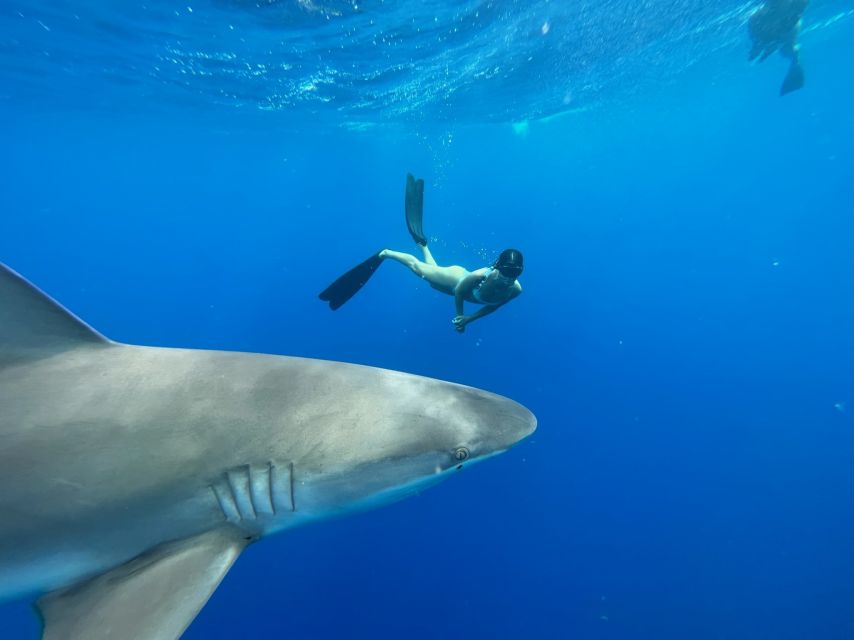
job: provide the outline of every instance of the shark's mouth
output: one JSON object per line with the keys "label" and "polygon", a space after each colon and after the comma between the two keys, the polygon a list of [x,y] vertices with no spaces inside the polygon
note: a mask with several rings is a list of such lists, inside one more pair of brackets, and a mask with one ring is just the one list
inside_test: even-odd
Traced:
{"label": "shark's mouth", "polygon": [[458,465],[438,466],[434,456],[414,458],[389,459],[376,463],[363,465],[355,469],[327,473],[303,474],[297,467],[294,483],[294,502],[299,505],[296,515],[300,517],[322,517],[366,510],[389,504],[419,493],[449,477]]}

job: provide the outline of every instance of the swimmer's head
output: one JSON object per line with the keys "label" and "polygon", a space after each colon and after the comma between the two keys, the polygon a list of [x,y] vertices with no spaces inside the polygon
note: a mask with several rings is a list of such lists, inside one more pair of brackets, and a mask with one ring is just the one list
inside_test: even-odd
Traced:
{"label": "swimmer's head", "polygon": [[515,249],[505,249],[499,256],[493,266],[500,274],[509,279],[515,280],[520,276],[523,270],[523,258],[521,252]]}

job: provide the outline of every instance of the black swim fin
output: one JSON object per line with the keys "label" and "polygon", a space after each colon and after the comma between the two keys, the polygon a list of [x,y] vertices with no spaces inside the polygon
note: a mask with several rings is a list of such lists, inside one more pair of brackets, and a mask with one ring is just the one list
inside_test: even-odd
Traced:
{"label": "black swim fin", "polygon": [[792,60],[790,67],[781,87],[780,94],[782,96],[802,88],[805,82],[805,77],[803,69],[797,56],[795,56]]}
{"label": "black swim fin", "polygon": [[382,263],[383,259],[377,253],[339,277],[323,291],[319,295],[320,299],[329,303],[330,309],[334,311],[345,303],[363,287]]}
{"label": "black swim fin", "polygon": [[423,197],[424,183],[423,179],[416,180],[411,174],[407,174],[406,190],[405,197],[405,208],[407,227],[415,242],[422,246],[427,246],[427,239],[423,232],[422,226],[423,208]]}

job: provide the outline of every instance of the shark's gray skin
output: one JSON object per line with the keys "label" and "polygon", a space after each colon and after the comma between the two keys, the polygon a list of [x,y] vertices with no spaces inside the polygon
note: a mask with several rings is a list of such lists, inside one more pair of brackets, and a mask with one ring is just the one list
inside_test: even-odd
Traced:
{"label": "shark's gray skin", "polygon": [[505,450],[532,433],[537,421],[527,409],[508,399],[468,387],[371,367],[272,355],[128,346],[107,339],[0,263],[0,600],[36,596],[46,639],[175,639],[183,633],[246,545],[266,535],[301,524],[391,502],[452,475],[460,468]]}
{"label": "shark's gray skin", "polygon": [[780,89],[780,94],[784,95],[804,87],[805,75],[801,65],[797,40],[799,34],[802,16],[808,4],[808,0],[766,0],[751,16],[748,23],[748,29],[753,44],[748,57],[751,61],[757,59],[763,61],[774,52],[779,51],[781,55],[791,60],[790,67]]}

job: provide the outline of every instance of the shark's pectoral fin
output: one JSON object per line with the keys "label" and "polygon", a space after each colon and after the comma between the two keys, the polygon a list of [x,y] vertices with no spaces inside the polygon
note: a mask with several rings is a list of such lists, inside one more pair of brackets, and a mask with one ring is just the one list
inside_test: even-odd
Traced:
{"label": "shark's pectoral fin", "polygon": [[44,622],[43,640],[90,640],[113,639],[162,640],[179,638],[204,605],[247,543],[245,539],[231,531],[213,531],[193,538],[162,546],[108,572],[69,588],[47,594],[36,603]]}
{"label": "shark's pectoral fin", "polygon": [[18,274],[0,263],[0,367],[8,360],[30,357],[38,357],[47,353],[53,353],[87,345],[110,345],[110,341]]}

